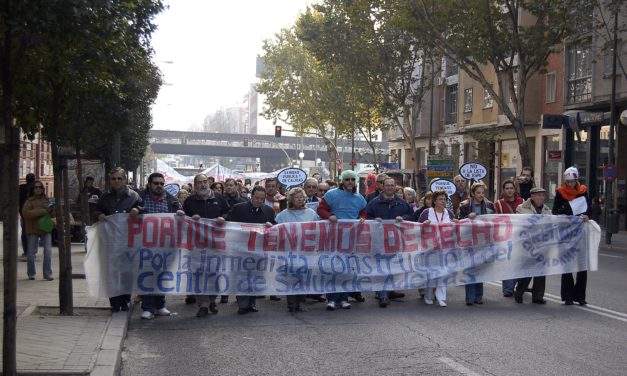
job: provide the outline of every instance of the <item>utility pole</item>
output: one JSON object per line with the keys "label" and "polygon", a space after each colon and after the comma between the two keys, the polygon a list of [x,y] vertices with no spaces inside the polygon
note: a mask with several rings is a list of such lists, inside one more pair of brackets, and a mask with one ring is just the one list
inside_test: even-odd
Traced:
{"label": "utility pole", "polygon": [[[618,38],[617,34],[618,22],[618,15],[620,6],[619,2],[613,1],[614,8],[614,15],[613,37],[612,50],[612,80],[610,106],[610,124],[608,144],[608,164],[611,168],[615,168],[614,136],[617,117],[616,110],[616,76],[617,54]],[[613,194],[613,187],[614,181],[606,180],[605,199],[605,212],[606,244],[611,244],[613,222],[613,215],[612,215],[614,203]]]}
{"label": "utility pole", "polygon": [[356,163],[355,156],[355,127],[354,124],[352,128],[351,147],[351,169],[354,170],[355,168]]}

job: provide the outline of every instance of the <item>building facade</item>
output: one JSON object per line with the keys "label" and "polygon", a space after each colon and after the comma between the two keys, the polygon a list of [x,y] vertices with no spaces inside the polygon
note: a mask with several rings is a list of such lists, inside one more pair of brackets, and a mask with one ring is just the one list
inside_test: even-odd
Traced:
{"label": "building facade", "polygon": [[19,165],[19,172],[20,184],[25,182],[26,175],[30,173],[35,174],[36,179],[41,180],[46,190],[47,196],[53,196],[54,190],[54,182],[52,158],[51,146],[50,142],[44,140],[38,132],[32,140],[28,139],[25,134],[21,134],[21,139]]}

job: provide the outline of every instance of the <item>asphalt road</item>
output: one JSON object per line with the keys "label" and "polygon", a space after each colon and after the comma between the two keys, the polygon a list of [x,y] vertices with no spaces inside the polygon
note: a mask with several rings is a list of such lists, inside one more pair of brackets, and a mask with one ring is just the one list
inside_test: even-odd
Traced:
{"label": "asphalt road", "polygon": [[599,259],[599,271],[588,274],[588,307],[564,306],[558,301],[560,276],[549,277],[547,282],[548,304],[544,306],[530,304],[531,297],[527,294],[523,306],[502,297],[499,284],[485,284],[485,305],[465,307],[463,287],[450,287],[447,309],[418,302],[417,292],[409,292],[404,301],[395,301],[386,309],[379,309],[371,295],[365,303],[355,303],[351,310],[327,312],[323,303],[310,303],[307,312],[289,315],[284,302],[259,301],[260,313],[238,316],[234,302],[219,306],[220,314],[202,319],[195,318],[196,307],[184,305],[182,297],[169,298],[168,307],[178,315],[142,322],[137,309],[130,325],[123,355],[122,375],[323,375],[327,374],[358,375],[627,375],[627,249],[602,247]]}

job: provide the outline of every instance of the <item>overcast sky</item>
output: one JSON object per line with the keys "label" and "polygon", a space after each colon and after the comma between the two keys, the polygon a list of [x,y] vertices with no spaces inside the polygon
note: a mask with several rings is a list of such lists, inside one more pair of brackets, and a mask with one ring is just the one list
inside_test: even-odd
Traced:
{"label": "overcast sky", "polygon": [[[153,109],[154,129],[186,130],[199,127],[206,116],[222,107],[229,107],[241,103],[250,86],[255,80],[255,68],[256,56],[261,54],[263,40],[270,38],[282,28],[291,26],[299,13],[305,10],[312,0],[169,0],[167,9],[156,18],[158,29],[153,36],[153,45],[155,49],[155,61],[161,69],[165,84],[162,88]],[[260,133],[271,133],[273,128],[269,123],[261,121]]]}

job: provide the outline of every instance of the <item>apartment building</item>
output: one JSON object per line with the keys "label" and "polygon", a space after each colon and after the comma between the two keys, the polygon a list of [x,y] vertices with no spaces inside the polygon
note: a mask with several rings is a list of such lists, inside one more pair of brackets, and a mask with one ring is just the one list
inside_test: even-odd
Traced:
{"label": "apartment building", "polygon": [[41,180],[46,190],[47,196],[52,196],[54,189],[54,182],[52,158],[51,144],[43,139],[38,132],[32,140],[28,139],[23,133],[21,139],[19,165],[19,173],[20,183],[24,183],[26,175],[29,173],[35,174],[36,179]]}

